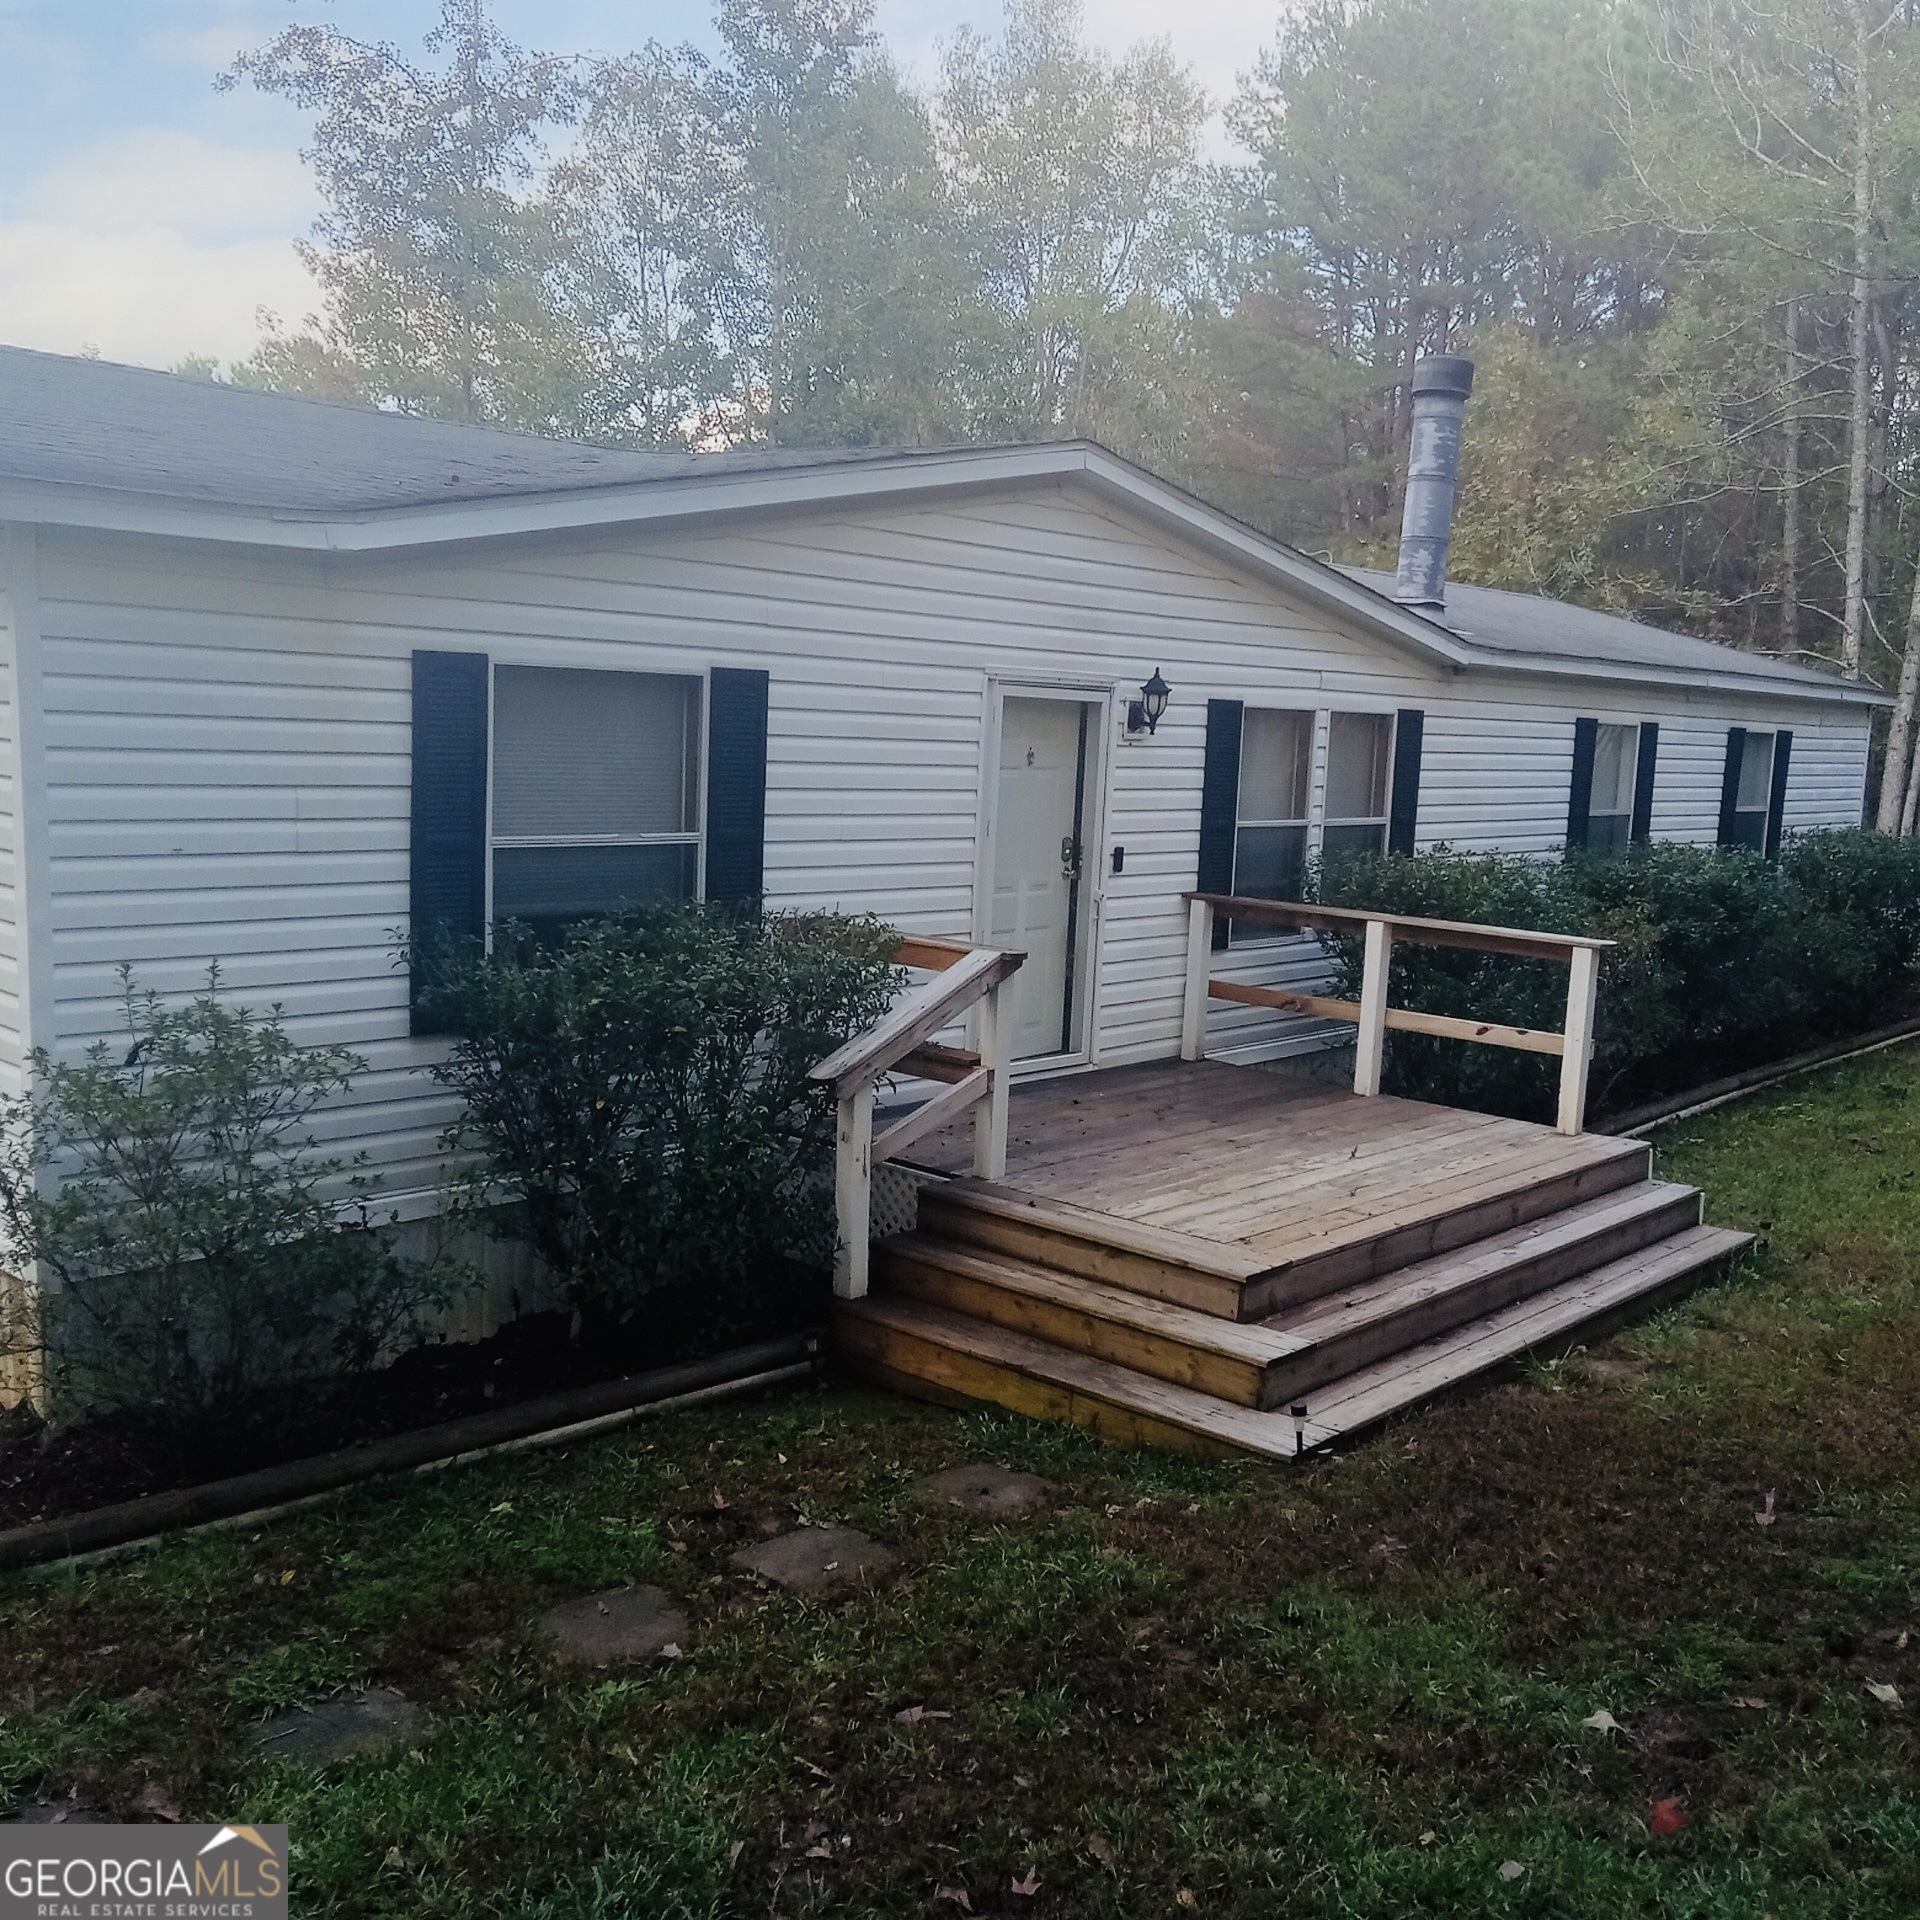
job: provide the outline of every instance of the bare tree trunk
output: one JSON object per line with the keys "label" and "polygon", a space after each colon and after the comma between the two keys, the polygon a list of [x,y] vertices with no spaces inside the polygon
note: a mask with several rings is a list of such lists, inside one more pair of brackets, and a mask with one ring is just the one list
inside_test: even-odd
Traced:
{"label": "bare tree trunk", "polygon": [[1907,623],[1905,649],[1890,726],[1876,817],[1877,828],[1886,832],[1912,832],[1913,793],[1920,782],[1920,757],[1914,754],[1916,706],[1920,706],[1920,566],[1917,567]]}
{"label": "bare tree trunk", "polygon": [[1913,755],[1913,762],[1909,775],[1904,806],[1901,813],[1900,832],[1909,837],[1913,837],[1920,828],[1920,753]]}
{"label": "bare tree trunk", "polygon": [[1791,656],[1799,647],[1799,581],[1802,507],[1800,466],[1801,446],[1800,404],[1799,299],[1791,297],[1786,304],[1787,383],[1784,412],[1784,428],[1780,632],[1782,647]]}
{"label": "bare tree trunk", "polygon": [[1842,643],[1842,669],[1852,676],[1861,672],[1865,618],[1865,591],[1871,398],[1869,344],[1872,298],[1872,139],[1867,10],[1863,0],[1856,0],[1854,87],[1855,118],[1851,218],[1854,258],[1849,290],[1850,318],[1851,390],[1849,416],[1850,446]]}

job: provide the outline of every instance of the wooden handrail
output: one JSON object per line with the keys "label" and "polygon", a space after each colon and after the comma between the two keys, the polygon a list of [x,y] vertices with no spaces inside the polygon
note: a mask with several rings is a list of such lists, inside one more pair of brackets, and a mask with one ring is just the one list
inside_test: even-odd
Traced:
{"label": "wooden handrail", "polygon": [[1025,955],[981,947],[971,950],[932,979],[907,991],[872,1028],[855,1037],[810,1070],[810,1079],[831,1084],[836,1097],[842,1097],[861,1081],[873,1082],[1019,968]]}
{"label": "wooden handrail", "polygon": [[[838,1238],[833,1286],[840,1297],[857,1298],[866,1293],[870,1258],[872,1169],[874,1161],[901,1151],[925,1134],[973,1115],[975,1174],[997,1181],[1005,1176],[1010,1028],[1001,1006],[1002,990],[1026,956],[949,939],[908,936],[898,941],[895,963],[932,972],[932,978],[908,990],[875,1024],[810,1069],[810,1079],[831,1087],[836,1103],[835,1203]],[[946,1083],[941,1090],[875,1138],[873,1128],[876,1094],[880,1081],[896,1071]],[[932,1036],[971,1010],[977,1030],[975,1051],[933,1043]]]}
{"label": "wooden handrail", "polygon": [[[1188,892],[1189,937],[1181,1057],[1198,1060],[1205,1052],[1206,1004],[1215,999],[1354,1023],[1356,1027],[1354,1090],[1372,1096],[1381,1090],[1385,1036],[1392,1029],[1560,1056],[1561,1071],[1556,1125],[1565,1134],[1582,1132],[1593,1045],[1599,955],[1616,944],[1609,940],[1248,897]],[[1553,1033],[1390,1007],[1388,1000],[1391,949],[1396,940],[1558,962],[1570,966],[1566,1021],[1563,1032]],[[1215,915],[1280,925],[1305,931],[1365,937],[1361,999],[1354,1002],[1237,982],[1213,980],[1211,971]]]}
{"label": "wooden handrail", "polygon": [[1255,897],[1188,892],[1186,901],[1204,901],[1218,917],[1262,921],[1299,930],[1347,934],[1361,933],[1368,923],[1385,922],[1397,941],[1567,962],[1575,949],[1604,950],[1616,943],[1605,939],[1401,915],[1380,911],[1260,899]]}

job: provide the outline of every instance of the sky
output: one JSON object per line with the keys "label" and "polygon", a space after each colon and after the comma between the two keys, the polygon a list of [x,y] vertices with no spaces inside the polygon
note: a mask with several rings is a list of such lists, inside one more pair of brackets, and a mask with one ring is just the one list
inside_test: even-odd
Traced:
{"label": "sky", "polygon": [[[359,38],[386,39],[413,53],[439,14],[437,0],[0,0],[0,343],[168,367],[191,353],[232,361],[252,350],[263,306],[295,325],[318,301],[293,246],[319,209],[300,155],[309,117],[248,87],[217,93],[212,80],[238,54],[294,20],[330,23]],[[1087,0],[1088,38],[1111,51],[1163,35],[1216,99],[1225,99],[1271,37],[1281,0]],[[651,38],[713,46],[707,0],[494,0],[496,20],[519,43],[560,52],[619,52]],[[1001,21],[999,0],[879,0],[877,24],[900,64],[918,77],[930,76],[941,43],[963,24],[993,34]]]}

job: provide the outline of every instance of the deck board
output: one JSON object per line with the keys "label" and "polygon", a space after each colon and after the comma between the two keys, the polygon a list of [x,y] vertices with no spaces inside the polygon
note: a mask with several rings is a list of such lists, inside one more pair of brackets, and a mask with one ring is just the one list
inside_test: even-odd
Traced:
{"label": "deck board", "polygon": [[[1384,1096],[1366,1098],[1287,1074],[1214,1062],[1161,1062],[1025,1084],[1013,1091],[1005,1186],[1143,1227],[1175,1232],[1275,1264],[1401,1228],[1457,1203],[1485,1200],[1646,1151],[1640,1144],[1591,1135],[1568,1138],[1545,1126]],[[970,1136],[964,1127],[929,1136],[909,1158],[939,1172],[964,1173],[971,1160]]]}

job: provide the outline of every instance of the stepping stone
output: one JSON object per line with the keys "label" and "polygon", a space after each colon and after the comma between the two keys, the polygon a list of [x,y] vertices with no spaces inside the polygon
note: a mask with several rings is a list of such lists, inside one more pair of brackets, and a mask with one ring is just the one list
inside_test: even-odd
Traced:
{"label": "stepping stone", "polygon": [[829,1592],[888,1571],[898,1560],[893,1550],[850,1527],[802,1528],[733,1554],[731,1563],[776,1584],[806,1592]]}
{"label": "stepping stone", "polygon": [[921,1491],[937,1501],[973,1512],[1000,1514],[1022,1512],[1040,1502],[1052,1490],[1050,1484],[1035,1477],[991,1464],[957,1466],[924,1479]]}
{"label": "stepping stone", "polygon": [[599,1667],[652,1659],[687,1639],[689,1628],[688,1616],[659,1589],[649,1586],[635,1586],[592,1595],[554,1608],[541,1616],[540,1627],[555,1641],[564,1657]]}
{"label": "stepping stone", "polygon": [[276,1716],[261,1727],[254,1739],[257,1748],[269,1756],[290,1758],[314,1767],[327,1767],[359,1754],[389,1749],[414,1733],[424,1720],[419,1708],[396,1690],[374,1688],[362,1694],[346,1696]]}

